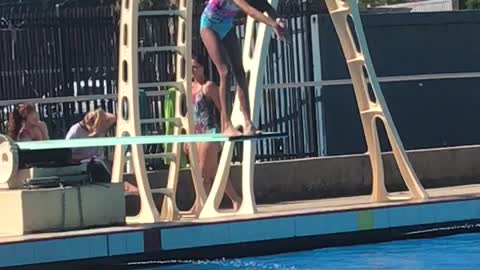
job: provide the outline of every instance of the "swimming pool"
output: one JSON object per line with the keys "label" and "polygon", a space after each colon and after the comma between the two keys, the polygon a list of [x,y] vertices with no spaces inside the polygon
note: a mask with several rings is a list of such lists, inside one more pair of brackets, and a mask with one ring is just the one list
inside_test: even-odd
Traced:
{"label": "swimming pool", "polygon": [[168,266],[148,269],[163,270],[208,270],[238,269],[285,270],[331,269],[403,269],[407,270],[416,269],[480,269],[480,233],[474,234],[465,234],[439,238],[414,240],[408,240],[385,243],[336,248],[331,248],[261,257],[226,260],[193,262],[188,264]]}

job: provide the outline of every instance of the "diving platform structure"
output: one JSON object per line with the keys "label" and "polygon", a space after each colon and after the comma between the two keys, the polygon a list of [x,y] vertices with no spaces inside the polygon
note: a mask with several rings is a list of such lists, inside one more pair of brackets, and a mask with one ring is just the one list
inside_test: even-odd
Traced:
{"label": "diving platform structure", "polygon": [[[98,267],[99,263],[124,263],[170,260],[180,263],[184,260],[262,255],[313,248],[375,242],[467,232],[480,231],[480,185],[433,189],[427,194],[420,182],[406,154],[382,93],[369,52],[356,1],[325,0],[339,39],[351,77],[367,145],[372,174],[372,190],[370,195],[257,206],[254,195],[255,140],[286,137],[285,133],[264,133],[259,135],[228,138],[221,134],[193,134],[191,91],[192,0],[179,0],[178,10],[138,11],[138,0],[123,0],[121,6],[117,125],[116,137],[30,142],[14,142],[6,136],[0,136],[0,203],[5,206],[0,209],[0,267],[53,264],[64,270],[66,264],[89,263]],[[177,16],[177,46],[145,48],[144,52],[176,51],[176,81],[138,83],[138,64],[137,29],[139,16]],[[26,156],[46,151],[95,146],[115,146],[113,173],[111,183],[89,184],[85,176],[87,169],[84,164],[25,166]],[[266,26],[247,19],[243,56],[245,70],[249,75],[249,92],[253,121],[258,124],[262,95],[263,68],[272,32]],[[146,136],[141,134],[138,89],[146,86],[160,88],[170,86],[177,88],[174,118],[157,120],[175,124],[174,135]],[[146,173],[143,144],[172,143],[172,152],[162,155],[170,164],[166,187],[152,189]],[[242,205],[238,211],[220,211],[219,206],[224,193],[230,169],[234,146],[243,143],[243,157],[241,168]],[[197,142],[224,142],[220,163],[210,194],[206,194],[198,164]],[[406,192],[388,193],[385,186],[385,177],[377,127],[378,123],[384,125],[391,145],[394,159],[407,188]],[[184,143],[189,144],[191,171],[196,202],[189,211],[181,212],[175,202],[178,188],[181,148]],[[122,187],[126,147],[130,147],[140,206],[139,215],[127,217],[125,211],[125,194]],[[233,108],[232,121],[235,126],[243,126],[237,99]],[[164,195],[161,208],[154,203],[153,194]],[[35,188],[39,182],[50,183],[51,187]],[[275,8],[279,0],[268,0]],[[183,102],[187,108],[185,112],[181,110]]]}
{"label": "diving platform structure", "polygon": [[[376,202],[403,199],[428,199],[427,194],[420,183],[408,159],[382,93],[369,52],[356,1],[326,0],[327,6],[330,13],[342,47],[353,83],[372,166],[373,186],[371,201]],[[140,214],[129,221],[140,223],[179,220],[183,214],[199,218],[209,218],[227,215],[243,215],[257,213],[253,190],[255,154],[255,140],[246,140],[243,144],[242,175],[242,205],[236,213],[218,211],[224,193],[230,169],[235,141],[225,142],[222,153],[218,170],[210,193],[206,195],[197,166],[198,154],[194,146],[191,156],[191,169],[196,198],[195,203],[190,212],[182,213],[178,210],[175,201],[177,190],[181,142],[173,143],[167,188],[151,190],[146,178],[143,153],[141,147],[131,152],[141,200]],[[177,47],[154,47],[148,51],[158,51],[173,50],[177,52],[177,80],[173,82],[160,82],[158,86],[177,85],[175,135],[181,134],[183,129],[188,135],[192,132],[191,81],[191,48],[192,2],[184,0],[179,0],[179,11],[160,11],[138,12],[138,1],[124,1],[122,5],[119,72],[119,111],[122,116],[117,124],[117,136],[123,136],[126,132],[132,136],[140,136],[140,131],[137,88],[138,84],[137,34],[138,16],[144,15],[153,16],[174,15],[178,17]],[[253,121],[257,124],[262,100],[263,67],[271,38],[271,30],[263,24],[257,25],[250,17],[246,23],[244,44],[251,44],[243,49],[243,61],[246,73],[249,74],[249,92]],[[384,124],[398,166],[411,195],[404,197],[392,197],[386,192],[380,146],[378,137],[377,122]],[[124,163],[122,145],[118,145],[116,149],[113,181],[121,181]],[[237,100],[233,106],[232,121],[235,126],[244,125]],[[152,192],[163,193],[165,197],[160,214],[153,203]],[[183,100],[187,105],[187,111],[185,115],[180,110]],[[352,18],[354,33],[349,27],[348,18]],[[278,4],[278,0],[269,1],[275,8]],[[127,106],[130,118],[124,117]],[[353,32],[358,40],[358,47],[354,41]]]}
{"label": "diving platform structure", "polygon": [[[126,230],[132,233],[107,242],[127,244],[126,249],[141,253],[151,247],[145,234],[154,233],[153,239],[160,237],[162,243],[172,240],[170,250],[203,246],[195,244],[202,238],[188,236],[194,233],[197,237],[202,229],[199,225],[214,220],[239,228],[249,222],[261,225],[250,227],[252,235],[244,235],[252,241],[260,241],[276,231],[276,223],[286,230],[294,223],[287,222],[288,216],[298,216],[298,209],[290,211],[278,211],[271,207],[268,215],[262,214],[256,204],[254,194],[255,141],[259,139],[278,138],[286,135],[277,133],[250,137],[228,138],[220,134],[212,135],[193,134],[191,82],[192,16],[192,0],[179,0],[178,10],[138,11],[138,0],[123,0],[121,6],[118,88],[118,107],[116,138],[27,142],[15,142],[4,136],[0,136],[0,188],[0,201],[5,205],[12,205],[11,209],[0,212],[3,217],[9,216],[8,230],[2,232],[5,222],[0,223],[0,233],[10,238],[0,238],[0,249],[23,241],[28,238],[15,236],[35,232],[78,229],[91,226],[120,225],[126,223],[147,224],[158,223],[159,231],[138,227],[107,228],[96,231],[110,239],[109,233]],[[369,199],[362,198],[362,202],[349,207],[351,212],[363,208],[383,207],[391,203],[395,205],[416,205],[429,202],[429,196],[422,186],[406,154],[382,93],[369,52],[356,1],[325,0],[341,44],[352,80],[366,140],[371,165],[373,189]],[[19,186],[35,175],[59,175],[59,179],[73,176],[68,174],[60,175],[58,167],[20,168],[19,163],[23,151],[37,151],[51,149],[102,146],[115,146],[112,182],[104,185],[84,185],[68,187],[63,186],[47,189],[26,189]],[[139,16],[176,16],[178,26],[176,46],[154,47],[142,50],[150,52],[176,51],[176,81],[138,83],[138,20]],[[175,118],[158,120],[171,122],[175,125],[173,136],[145,136],[141,134],[138,89],[145,86],[154,87],[175,87],[177,91],[175,102]],[[249,76],[249,95],[254,123],[258,123],[263,89],[263,68],[272,33],[264,24],[256,24],[252,18],[248,18],[246,28],[243,61],[246,72]],[[146,170],[143,144],[172,143],[172,151],[164,156],[169,161],[169,172],[166,188],[151,188]],[[386,190],[383,164],[378,134],[377,123],[385,126],[395,159],[408,190],[400,195],[390,194]],[[219,206],[224,195],[230,169],[234,147],[239,141],[243,142],[241,189],[243,198],[239,211],[220,211]],[[195,146],[196,142],[224,142],[219,168],[210,193],[206,193],[199,168],[198,154]],[[181,150],[184,143],[190,144],[190,165],[196,201],[190,211],[181,212],[176,205],[176,194],[183,191],[178,189]],[[121,187],[126,159],[125,147],[130,147],[131,155],[140,203],[140,211],[137,216],[126,217],[124,192]],[[334,226],[345,226],[350,220],[342,217],[331,221],[322,215],[322,224],[313,222],[310,226]],[[237,101],[235,101],[231,120],[236,127],[244,125]],[[77,233],[49,233],[45,239],[70,238]],[[301,207],[316,209],[304,214],[322,212],[323,203],[314,206],[307,203]],[[214,228],[206,235],[221,237],[229,225],[222,229]],[[164,198],[160,210],[155,203],[152,194],[162,194]],[[374,215],[376,221],[387,217],[361,212],[369,216]],[[77,176],[84,172],[84,168],[78,167],[69,172],[78,170]],[[164,236],[163,230],[176,231],[169,236]],[[209,246],[229,244],[219,240]],[[275,8],[279,0],[268,0]],[[352,19],[354,31],[349,27],[348,18]],[[273,223],[265,222],[257,221],[271,218]],[[118,254],[111,252],[112,256],[130,253],[122,251]],[[186,112],[181,110],[182,104],[186,104]],[[189,221],[195,221],[189,225],[180,225]],[[141,236],[142,241],[137,243],[135,239]],[[226,237],[236,243],[242,243]]]}
{"label": "diving platform structure", "polygon": [[[137,216],[127,218],[127,223],[152,223],[179,220],[185,217],[202,218],[212,218],[220,216],[244,215],[255,214],[257,210],[253,191],[255,160],[255,138],[243,138],[242,181],[242,204],[237,212],[222,212],[218,210],[224,194],[235,143],[222,135],[193,135],[191,89],[192,1],[179,0],[178,10],[148,11],[139,11],[137,0],[124,0],[121,7],[118,88],[118,110],[116,138],[101,138],[80,140],[27,142],[15,143],[4,137],[0,146],[2,158],[0,166],[9,173],[2,176],[2,185],[14,180],[18,173],[18,154],[16,149],[27,149],[31,150],[80,147],[91,147],[105,145],[115,145],[112,183],[122,183],[125,164],[125,147],[129,145],[140,202],[140,211]],[[408,159],[387,107],[371,60],[356,1],[327,0],[326,2],[341,44],[352,80],[364,131],[371,163],[373,179],[372,202],[377,202],[400,199],[428,199],[427,195],[420,183]],[[177,46],[159,46],[148,48],[148,52],[176,51],[176,80],[169,82],[158,82],[138,83],[138,20],[139,16],[177,16]],[[173,86],[177,90],[175,102],[175,118],[171,119],[159,119],[159,121],[171,121],[175,124],[173,136],[142,136],[140,126],[140,116],[138,88],[146,85],[160,87]],[[260,107],[262,103],[262,93],[263,69],[272,33],[264,24],[257,25],[250,17],[246,24],[245,44],[251,44],[243,49],[243,61],[249,77],[249,92],[253,121],[258,122]],[[398,165],[405,182],[410,192],[409,196],[400,198],[389,196],[385,187],[382,160],[377,128],[377,121],[385,126]],[[172,152],[164,155],[170,163],[167,187],[152,190],[147,177],[143,145],[149,143],[172,143]],[[198,164],[197,148],[192,146],[197,142],[218,142],[225,141],[218,170],[210,194],[206,194]],[[182,143],[188,143],[190,147],[190,165],[195,193],[195,202],[191,210],[186,212],[179,211],[176,202]],[[236,127],[244,125],[237,100],[233,106],[232,121]],[[162,208],[158,210],[153,198],[154,192],[164,195]],[[352,18],[354,31],[350,29],[347,18]],[[278,0],[269,1],[275,8],[278,4]],[[182,104],[186,104],[187,112],[182,112]],[[353,33],[357,34],[358,46],[354,40]]]}

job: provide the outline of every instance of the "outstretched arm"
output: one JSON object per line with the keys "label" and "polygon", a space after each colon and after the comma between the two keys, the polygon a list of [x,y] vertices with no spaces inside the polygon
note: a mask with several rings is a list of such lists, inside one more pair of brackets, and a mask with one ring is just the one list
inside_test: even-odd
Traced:
{"label": "outstretched arm", "polygon": [[261,12],[265,12],[269,15],[268,16],[275,20],[278,18],[278,15],[276,11],[270,4],[267,0],[260,0],[256,1],[253,1],[254,5],[255,8]]}
{"label": "outstretched arm", "polygon": [[252,6],[245,0],[232,0],[239,8],[249,16],[255,19],[256,20],[261,22],[273,28],[275,28],[277,24],[274,18],[273,18],[266,16],[260,11]]}
{"label": "outstretched arm", "polygon": [[270,15],[266,17],[262,12],[248,3],[247,0],[231,0],[244,12],[256,20],[266,24],[272,28],[280,40],[285,40],[285,36],[286,32],[285,24],[277,20],[275,20],[276,14],[275,10],[273,8],[266,0],[261,3],[256,4],[262,9]]}

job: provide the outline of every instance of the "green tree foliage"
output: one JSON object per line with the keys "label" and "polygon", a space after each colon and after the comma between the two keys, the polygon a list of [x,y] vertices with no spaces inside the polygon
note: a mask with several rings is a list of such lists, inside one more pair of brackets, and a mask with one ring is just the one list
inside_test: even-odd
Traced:
{"label": "green tree foliage", "polygon": [[359,0],[358,5],[359,3],[359,7],[364,9],[366,8],[377,7],[375,6],[390,5],[397,4],[407,2],[404,0]]}
{"label": "green tree foliage", "polygon": [[468,9],[480,9],[480,0],[466,0],[465,3],[465,7]]}

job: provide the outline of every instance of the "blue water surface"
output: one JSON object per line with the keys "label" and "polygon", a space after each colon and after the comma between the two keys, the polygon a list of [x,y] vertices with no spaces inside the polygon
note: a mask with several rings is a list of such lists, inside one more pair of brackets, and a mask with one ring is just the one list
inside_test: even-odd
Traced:
{"label": "blue water surface", "polygon": [[400,241],[385,243],[336,248],[330,248],[301,252],[282,254],[271,256],[247,258],[228,260],[190,262],[186,264],[160,267],[150,269],[161,270],[208,270],[239,269],[284,270],[331,269],[403,269],[407,270],[418,269],[480,269],[480,234],[465,234],[439,238]]}

